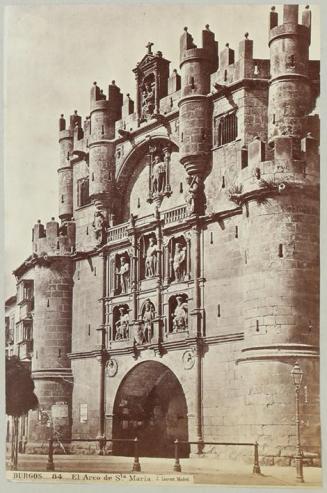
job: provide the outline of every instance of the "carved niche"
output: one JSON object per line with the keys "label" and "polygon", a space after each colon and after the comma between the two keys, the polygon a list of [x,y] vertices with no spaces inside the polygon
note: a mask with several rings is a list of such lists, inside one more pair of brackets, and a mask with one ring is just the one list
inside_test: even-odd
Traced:
{"label": "carved niche", "polygon": [[136,344],[142,345],[143,344],[150,343],[153,336],[153,321],[155,317],[155,309],[154,305],[148,297],[144,302],[141,309],[141,314],[140,319],[136,327],[136,331],[134,336]]}
{"label": "carved niche", "polygon": [[191,250],[190,238],[186,238],[182,234],[181,236],[175,237],[170,238],[168,242],[165,247],[165,283],[174,282],[179,282],[186,281],[190,279],[190,248]]}
{"label": "carved niche", "polygon": [[169,332],[174,333],[186,331],[188,328],[188,299],[187,295],[183,293],[184,294],[178,294],[169,298]]}
{"label": "carved niche", "polygon": [[148,121],[156,115],[160,114],[160,99],[168,95],[169,61],[163,58],[162,54],[159,50],[155,55],[152,51],[153,43],[149,42],[146,46],[147,50],[146,54],[133,71],[135,74],[137,88],[136,93],[136,108],[139,124]]}
{"label": "carved niche", "polygon": [[115,255],[115,262],[114,267],[115,271],[114,288],[115,294],[124,294],[130,291],[130,258],[128,252],[123,252],[123,253]]}
{"label": "carved niche", "polygon": [[130,334],[129,333],[129,308],[127,304],[122,304],[124,305],[119,305],[114,307],[113,312],[113,329],[112,338],[114,341],[118,341],[125,340],[129,339]]}
{"label": "carved niche", "polygon": [[159,254],[158,250],[158,246],[156,237],[154,233],[142,236],[141,241],[141,267],[140,271],[141,275],[141,279],[148,279],[153,277],[157,275],[158,269]]}
{"label": "carved niche", "polygon": [[155,83],[155,78],[153,72],[146,77],[142,80],[141,89],[141,116],[140,120],[141,122],[150,120],[154,112],[155,108],[155,90],[156,92]]}
{"label": "carved niche", "polygon": [[158,143],[152,143],[150,140],[148,156],[149,170],[149,192],[147,201],[151,203],[154,202],[159,206],[164,196],[171,196],[170,175],[170,159],[171,153],[169,145],[165,145]]}

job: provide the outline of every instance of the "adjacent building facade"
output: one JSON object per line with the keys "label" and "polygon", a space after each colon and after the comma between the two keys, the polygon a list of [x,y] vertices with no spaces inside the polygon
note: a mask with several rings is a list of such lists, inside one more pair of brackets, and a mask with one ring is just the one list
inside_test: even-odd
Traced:
{"label": "adjacent building facade", "polygon": [[[62,114],[59,123],[59,222],[53,218],[44,226],[39,220],[33,229],[32,255],[14,271],[17,281],[17,304],[12,299],[17,318],[15,323],[21,357],[29,359],[41,409],[29,413],[26,448],[32,452],[45,442],[50,430],[45,413],[63,440],[97,438],[99,443],[71,442],[71,450],[103,448],[106,439],[139,437],[141,455],[172,457],[174,440],[237,442],[258,441],[262,462],[289,465],[296,447],[295,394],[290,371],[297,360],[304,371],[301,399],[303,449],[320,461],[319,366],[319,118],[314,109],[319,92],[319,61],[308,60],[312,16],[308,7],[299,13],[298,5],[284,5],[282,20],[272,8],[269,35],[270,59],[253,59],[253,42],[246,33],[236,52],[227,44],[220,52],[213,32],[206,25],[199,48],[186,27],[180,39],[180,72],[169,70],[169,61],[148,42],[146,54],[134,69],[137,97],[123,96],[113,80],[106,95],[94,81],[90,95],[90,114],[83,120],[76,112],[66,121]],[[252,449],[185,445],[181,453],[252,455]],[[129,446],[106,444],[112,454],[130,454]],[[8,314],[8,352],[14,339]]]}

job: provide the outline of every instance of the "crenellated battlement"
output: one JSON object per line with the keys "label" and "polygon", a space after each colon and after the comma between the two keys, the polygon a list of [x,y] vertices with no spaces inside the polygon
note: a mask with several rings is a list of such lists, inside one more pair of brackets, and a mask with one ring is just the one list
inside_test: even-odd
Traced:
{"label": "crenellated battlement", "polygon": [[299,5],[283,5],[283,19],[281,24],[278,23],[278,14],[273,6],[270,13],[269,26],[270,27],[269,34],[269,45],[273,39],[277,37],[287,36],[291,34],[305,37],[310,43],[311,29],[311,11],[309,10],[309,6],[306,6],[302,13],[302,24],[298,24],[299,16]]}
{"label": "crenellated battlement", "polygon": [[276,137],[273,148],[257,137],[246,146],[239,150],[238,160],[240,164],[241,171],[238,184],[241,188],[243,195],[252,192],[256,189],[260,189],[269,192],[269,190],[281,193],[290,187],[299,186],[303,187],[307,185],[318,185],[319,181],[319,148],[318,141],[309,133],[302,139],[296,139],[289,137]]}
{"label": "crenellated battlement", "polygon": [[32,232],[33,253],[39,254],[44,252],[48,255],[66,255],[71,253],[74,251],[75,241],[75,223],[73,220],[67,221],[61,227],[54,217],[44,226],[39,219],[34,226]]}
{"label": "crenellated battlement", "polygon": [[180,65],[187,61],[194,59],[200,59],[203,61],[209,62],[209,69],[210,73],[216,70],[218,66],[218,43],[215,39],[215,34],[209,29],[209,25],[207,24],[202,32],[202,45],[199,49],[196,44],[194,44],[192,35],[188,31],[187,27],[184,28],[184,32],[180,40]]}
{"label": "crenellated battlement", "polygon": [[105,95],[103,91],[97,84],[97,82],[94,82],[90,92],[90,109],[91,113],[97,110],[104,111],[108,111],[110,114],[110,118],[113,122],[121,118],[121,115],[123,103],[123,96],[119,89],[114,80],[109,84],[108,89],[108,96]]}
{"label": "crenellated battlement", "polygon": [[261,59],[253,58],[253,41],[248,38],[248,33],[245,33],[245,38],[240,41],[237,56],[235,58],[235,51],[227,43],[224,48],[220,53],[219,58],[219,69],[215,73],[211,75],[211,86],[218,90],[222,87],[244,79],[269,79],[270,75],[270,61],[267,59]]}

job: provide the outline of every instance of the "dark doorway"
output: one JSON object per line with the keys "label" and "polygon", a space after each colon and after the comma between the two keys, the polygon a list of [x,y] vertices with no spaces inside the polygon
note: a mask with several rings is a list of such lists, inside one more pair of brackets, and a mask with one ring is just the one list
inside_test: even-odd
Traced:
{"label": "dark doorway", "polygon": [[[182,387],[174,373],[162,363],[149,361],[139,364],[126,375],[117,392],[114,405],[113,438],[139,438],[139,456],[156,457],[174,457],[174,440],[187,441],[188,437],[187,408],[185,396]],[[133,456],[133,444],[114,442],[113,447],[113,455]],[[185,444],[180,444],[180,457],[189,457],[189,446]]]}

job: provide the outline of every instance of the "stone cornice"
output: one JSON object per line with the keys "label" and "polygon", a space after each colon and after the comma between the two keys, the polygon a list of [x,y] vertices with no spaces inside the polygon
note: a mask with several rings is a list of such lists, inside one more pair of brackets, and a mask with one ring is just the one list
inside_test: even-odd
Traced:
{"label": "stone cornice", "polygon": [[214,101],[221,98],[226,96],[226,94],[237,91],[242,88],[250,87],[256,85],[260,85],[268,87],[269,79],[261,78],[244,78],[233,82],[229,84],[224,85],[216,92],[209,95],[212,99]]}
{"label": "stone cornice", "polygon": [[53,261],[65,259],[71,259],[71,254],[69,253],[66,255],[47,255],[49,254],[39,255],[33,254],[24,261],[20,266],[16,268],[13,272],[16,278],[19,278],[32,267],[33,269],[35,265],[41,265],[46,266],[50,265]]}
{"label": "stone cornice", "polygon": [[[183,339],[170,341],[166,339],[162,342],[154,344],[149,344],[142,346],[136,346],[132,345],[111,349],[106,348],[106,351],[110,357],[115,356],[121,356],[129,354],[135,355],[135,349],[139,352],[150,350],[157,352],[158,348],[164,353],[168,351],[181,350],[185,350],[195,348],[199,342],[203,345],[207,345],[209,346],[244,340],[244,332],[238,332],[236,333],[224,334],[215,336],[211,336],[200,338],[194,337],[190,337]],[[68,354],[69,359],[74,360],[90,358],[97,358],[101,357],[101,350],[94,350],[92,351],[86,351],[76,352]]]}
{"label": "stone cornice", "polygon": [[93,349],[95,350],[88,351],[84,351],[68,353],[67,356],[70,360],[80,359],[91,358],[100,358],[102,354],[102,351],[99,349]]}
{"label": "stone cornice", "polygon": [[46,368],[48,369],[44,369],[36,370],[32,371],[32,377],[34,380],[55,379],[73,379],[73,376],[71,368]]}
{"label": "stone cornice", "polygon": [[317,346],[307,344],[295,343],[282,343],[278,344],[274,344],[255,346],[243,348],[241,352],[241,356],[237,359],[237,363],[248,362],[259,360],[285,360],[301,358],[319,359],[319,347]]}

